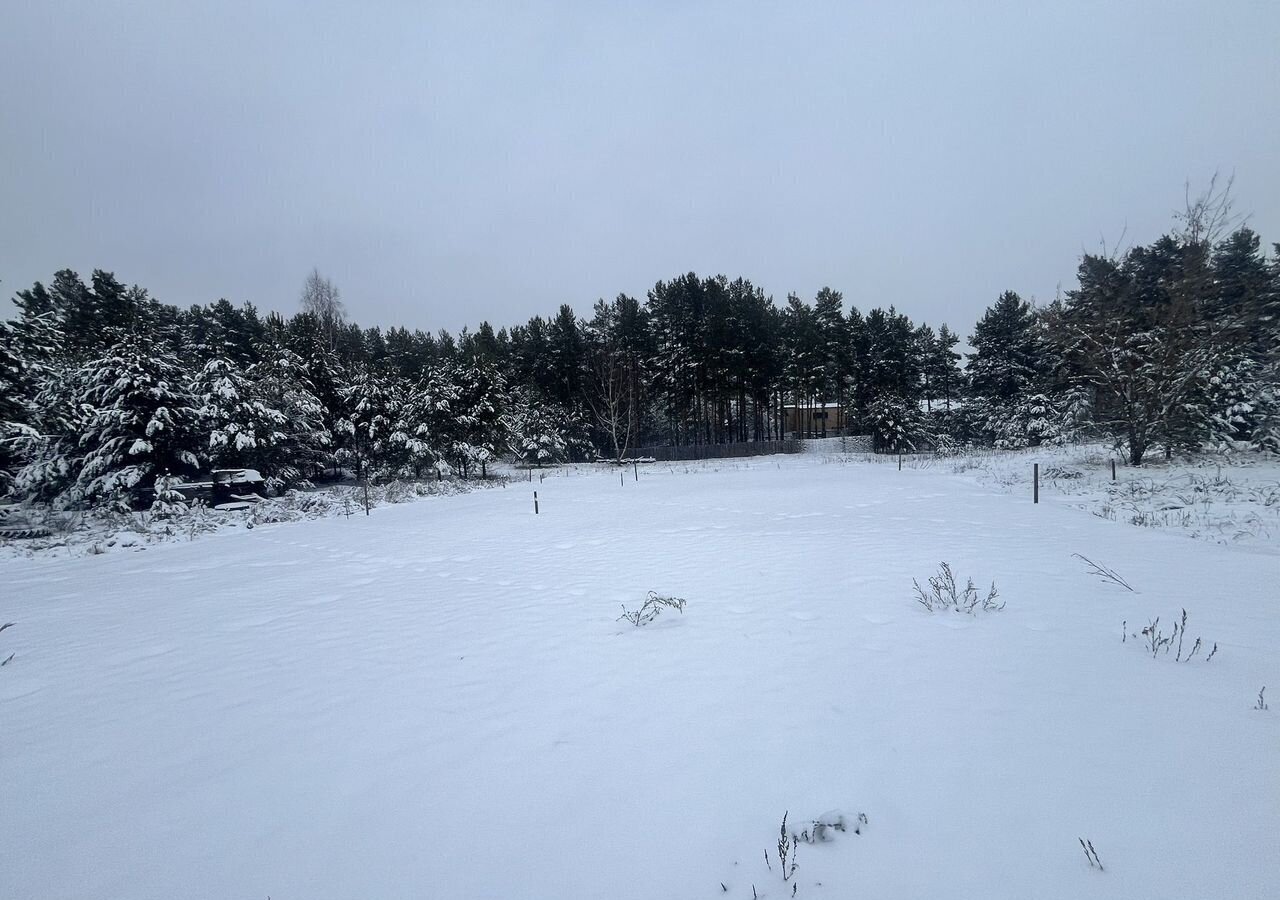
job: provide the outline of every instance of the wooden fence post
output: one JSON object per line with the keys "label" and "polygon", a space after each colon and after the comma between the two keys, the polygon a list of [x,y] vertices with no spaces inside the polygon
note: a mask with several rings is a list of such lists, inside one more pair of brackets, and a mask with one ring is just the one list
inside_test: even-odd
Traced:
{"label": "wooden fence post", "polygon": [[535,515],[538,515],[539,511],[537,491],[535,490],[533,494],[534,509]]}
{"label": "wooden fence post", "polygon": [[1039,463],[1033,463],[1033,503],[1039,504]]}
{"label": "wooden fence post", "polygon": [[363,483],[364,503],[367,516],[370,512],[370,506],[368,484],[367,479]]}
{"label": "wooden fence post", "polygon": [[1111,470],[1112,482],[1116,481],[1116,462],[1113,458],[1111,461]]}

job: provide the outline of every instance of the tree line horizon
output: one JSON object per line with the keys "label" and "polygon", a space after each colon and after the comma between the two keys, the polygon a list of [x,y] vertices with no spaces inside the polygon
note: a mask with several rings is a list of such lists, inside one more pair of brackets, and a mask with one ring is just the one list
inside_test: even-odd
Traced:
{"label": "tree line horizon", "polygon": [[506,455],[528,463],[601,457],[620,460],[646,446],[775,440],[785,435],[784,409],[835,401],[855,431],[871,435],[878,450],[973,445],[1015,448],[1086,437],[1109,439],[1136,465],[1156,446],[1167,454],[1207,449],[1280,451],[1280,244],[1264,254],[1260,237],[1232,215],[1229,189],[1214,184],[1178,216],[1175,228],[1149,245],[1081,256],[1073,289],[1038,307],[1009,290],[996,297],[972,328],[965,366],[952,328],[914,322],[892,304],[862,311],[829,286],[807,301],[792,293],[780,305],[746,278],[688,273],[655,284],[642,299],[621,294],[580,317],[571,306],[496,331],[487,321],[458,333],[360,326],[348,319],[337,286],[313,269],[301,291],[302,310],[289,317],[224,300],[180,310],[97,269],[87,283],[71,269],[15,294],[16,317],[0,324],[0,491],[14,497],[93,505],[148,485],[162,474],[184,475],[208,467],[256,467],[280,487],[347,466],[364,478],[416,477],[442,466],[464,474]]}

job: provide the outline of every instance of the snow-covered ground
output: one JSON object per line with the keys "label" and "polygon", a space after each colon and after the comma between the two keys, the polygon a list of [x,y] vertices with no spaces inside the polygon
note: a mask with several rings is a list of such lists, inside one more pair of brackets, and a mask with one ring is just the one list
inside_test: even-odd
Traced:
{"label": "snow-covered ground", "polygon": [[[866,462],[815,455],[646,467],[620,484],[616,470],[565,469],[537,483],[379,508],[371,514],[238,529],[131,553],[0,561],[1,658],[16,654],[0,671],[0,898],[741,898],[760,897],[1026,898],[1267,897],[1280,881],[1280,709],[1253,709],[1263,684],[1280,700],[1280,602],[1275,535],[1246,541],[1251,552],[1090,513],[1091,498],[1049,488],[1040,506],[996,468]],[[994,579],[1006,608],[974,615],[926,611],[912,596],[943,560],[985,589]],[[783,812],[795,827],[838,809],[849,829],[798,851],[795,875],[784,883],[776,853]],[[1138,631],[1157,615],[1165,631],[1186,608],[1188,637],[1219,648],[1212,660],[1144,652]],[[642,629],[617,620],[653,590],[688,600]],[[1075,553],[1115,569],[1136,591],[1096,579]],[[1090,868],[1078,839],[1091,841],[1106,872]]]}
{"label": "snow-covered ground", "polygon": [[[1040,464],[1041,502],[1069,504],[1113,521],[1180,534],[1202,540],[1268,553],[1280,553],[1280,458],[1252,453],[1225,456],[1211,455],[1167,461],[1152,453],[1142,467],[1130,467],[1120,460],[1113,471],[1111,463],[1120,458],[1103,445],[1068,445],[1012,451],[971,451],[950,458],[926,454],[903,456],[902,467],[911,470],[929,469],[964,476],[984,486],[1029,498],[1033,496],[1033,465]],[[899,466],[897,456],[846,453],[831,441],[811,441],[806,450],[823,456],[828,463]]]}

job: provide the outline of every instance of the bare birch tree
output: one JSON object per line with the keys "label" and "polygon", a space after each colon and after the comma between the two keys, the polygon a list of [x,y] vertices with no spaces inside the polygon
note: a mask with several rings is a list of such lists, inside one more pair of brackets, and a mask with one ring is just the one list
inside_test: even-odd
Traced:
{"label": "bare birch tree", "polygon": [[321,275],[316,267],[307,277],[301,293],[300,300],[303,311],[314,314],[332,349],[335,343],[337,327],[345,321],[346,312],[338,287],[329,279]]}

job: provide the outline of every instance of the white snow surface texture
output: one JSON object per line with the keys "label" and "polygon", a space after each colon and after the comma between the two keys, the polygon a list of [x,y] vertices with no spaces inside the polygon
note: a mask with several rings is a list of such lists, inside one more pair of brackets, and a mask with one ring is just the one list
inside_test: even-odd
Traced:
{"label": "white snow surface texture", "polygon": [[[797,457],[628,471],[566,470],[537,483],[377,509],[372,515],[272,526],[100,557],[0,560],[0,658],[16,653],[0,673],[0,898],[299,898],[751,898],[849,898],[1116,898],[1280,896],[1280,612],[1277,558],[1102,519],[1067,505],[994,490],[953,474]],[[977,615],[925,611],[911,591],[944,561],[984,590],[994,579],[1007,608]],[[800,848],[793,882],[784,882],[775,853],[783,812],[794,826],[832,809],[869,818],[863,832]],[[1182,664],[1120,639],[1157,615],[1169,627],[1185,607],[1189,631],[1220,651]],[[618,621],[622,603],[635,610],[650,589],[688,599],[643,629]],[[1073,552],[1116,568],[1137,593],[1095,579]],[[1078,839],[1091,841],[1106,871],[1090,868]],[[1274,710],[1253,708],[1265,683]]]}

